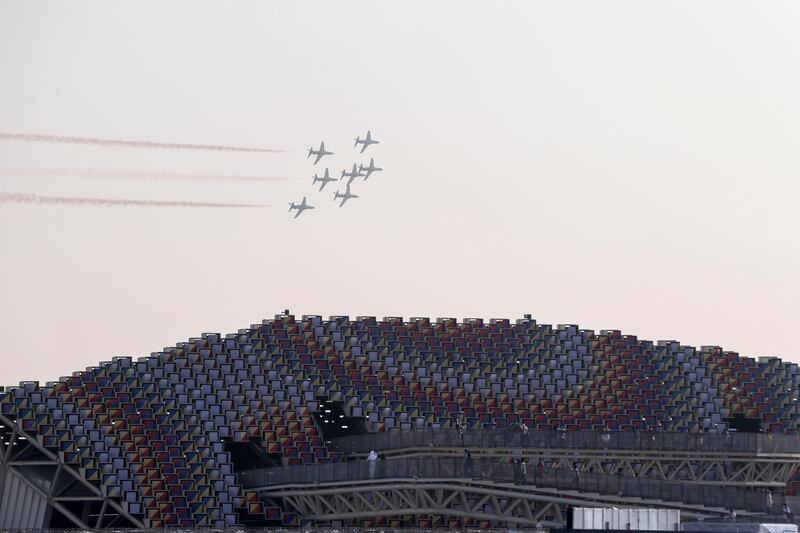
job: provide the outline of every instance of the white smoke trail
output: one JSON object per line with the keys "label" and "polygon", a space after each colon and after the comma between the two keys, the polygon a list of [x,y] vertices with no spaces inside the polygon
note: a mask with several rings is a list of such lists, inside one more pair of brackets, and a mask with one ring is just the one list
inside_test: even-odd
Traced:
{"label": "white smoke trail", "polygon": [[0,140],[6,140],[28,142],[38,142],[59,143],[92,145],[110,147],[121,147],[163,149],[192,150],[261,153],[279,153],[286,152],[286,150],[261,148],[181,143],[169,143],[150,141],[137,141],[101,138],[91,138],[44,134],[27,134],[0,132]]}
{"label": "white smoke trail", "polygon": [[268,205],[184,201],[166,201],[104,198],[47,196],[28,193],[10,193],[0,191],[0,204],[10,203],[25,204],[81,206],[97,206],[101,207],[124,206],[169,207],[198,207],[221,208],[259,208],[272,207]]}
{"label": "white smoke trail", "polygon": [[16,177],[23,176],[48,177],[111,178],[162,180],[197,181],[246,182],[272,182],[287,181],[291,178],[248,175],[204,174],[178,173],[167,173],[115,170],[64,169],[18,168],[0,168],[0,176]]}

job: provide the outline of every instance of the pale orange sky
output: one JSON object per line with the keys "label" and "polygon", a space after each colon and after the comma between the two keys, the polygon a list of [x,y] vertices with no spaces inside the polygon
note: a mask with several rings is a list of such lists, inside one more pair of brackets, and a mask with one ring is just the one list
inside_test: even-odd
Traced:
{"label": "pale orange sky", "polygon": [[[617,329],[647,339],[675,339],[695,346],[716,344],[749,356],[774,355],[800,362],[795,336],[800,292],[800,183],[800,31],[800,3],[727,1],[651,3],[635,2],[328,2],[35,2],[10,0],[0,3],[0,131],[282,148],[283,154],[236,154],[0,142],[0,191],[69,196],[276,204],[275,208],[251,210],[121,207],[64,207],[0,204],[0,384],[53,379],[118,355],[141,356],[207,331],[231,332],[290,308],[295,314],[515,318],[529,312],[542,323],[575,323],[590,329]],[[327,164],[333,175],[371,157],[386,170],[352,186],[359,197],[340,209],[333,203],[334,182],[319,194],[310,179]],[[146,179],[147,174],[253,175],[289,178],[272,182],[229,182]],[[305,158],[305,148],[322,140],[335,154],[315,167]],[[360,157],[351,141],[368,129],[382,142]],[[305,195],[317,209],[291,220],[286,204]],[[87,169],[91,177],[70,177],[68,170]]]}

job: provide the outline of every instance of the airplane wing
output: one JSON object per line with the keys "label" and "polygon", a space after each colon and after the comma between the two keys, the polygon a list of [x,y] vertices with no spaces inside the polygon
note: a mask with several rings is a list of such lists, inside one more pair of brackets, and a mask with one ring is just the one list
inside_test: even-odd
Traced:
{"label": "airplane wing", "polygon": [[296,214],[293,218],[295,219],[304,211],[301,209],[297,209],[297,213]]}
{"label": "airplane wing", "polygon": [[316,165],[323,156],[324,155],[322,151],[320,151],[317,155],[315,160],[314,165]]}
{"label": "airplane wing", "polygon": [[364,143],[364,145],[363,145],[360,153],[363,153],[369,145],[368,143]]}
{"label": "airplane wing", "polygon": [[366,171],[366,175],[364,177],[364,181],[366,181],[374,171],[370,169]]}
{"label": "airplane wing", "polygon": [[342,199],[341,203],[340,203],[339,207],[342,207],[349,198],[348,196],[344,196]]}
{"label": "airplane wing", "polygon": [[320,190],[319,189],[320,193],[324,188],[328,181],[322,180]]}
{"label": "airplane wing", "polygon": [[366,137],[366,141],[368,142],[371,141],[371,132],[368,130]]}

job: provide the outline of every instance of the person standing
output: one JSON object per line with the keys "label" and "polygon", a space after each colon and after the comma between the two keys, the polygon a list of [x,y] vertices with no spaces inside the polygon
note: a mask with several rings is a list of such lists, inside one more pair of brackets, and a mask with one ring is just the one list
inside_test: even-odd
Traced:
{"label": "person standing", "polygon": [[488,456],[487,455],[483,455],[480,460],[481,472],[481,477],[485,479],[493,479],[493,466]]}
{"label": "person standing", "polygon": [[371,450],[367,457],[368,465],[368,471],[369,479],[374,479],[376,464],[378,458],[377,453],[373,450]]}
{"label": "person standing", "polygon": [[473,460],[469,451],[466,449],[464,450],[463,467],[464,473],[464,477],[469,478],[473,478]]}
{"label": "person standing", "polygon": [[604,449],[607,449],[609,444],[611,440],[611,433],[609,427],[606,425],[603,432],[601,436],[601,441],[602,439]]}
{"label": "person standing", "polygon": [[543,480],[546,468],[542,458],[539,458],[539,460],[536,466],[536,474],[537,474],[540,481]]}
{"label": "person standing", "polygon": [[461,415],[458,420],[456,424],[458,432],[461,445],[464,445],[464,435],[466,428],[466,423],[464,419],[463,415]]}

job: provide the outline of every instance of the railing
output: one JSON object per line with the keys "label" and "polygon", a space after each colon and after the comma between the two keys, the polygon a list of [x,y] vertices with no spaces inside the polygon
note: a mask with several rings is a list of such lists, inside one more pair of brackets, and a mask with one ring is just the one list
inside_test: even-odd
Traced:
{"label": "railing", "polygon": [[426,429],[374,433],[333,439],[328,445],[329,450],[346,453],[366,453],[372,450],[380,451],[416,447],[445,447],[514,448],[523,447],[553,449],[577,449],[582,450],[599,449],[637,451],[732,453],[753,455],[769,453],[800,454],[800,434],[723,433],[651,432],[627,432],[531,430],[526,433],[520,430],[491,430],[479,429],[460,432],[456,429]]}
{"label": "railing", "polygon": [[528,465],[525,472],[520,464],[486,458],[467,460],[460,458],[406,458],[371,461],[361,460],[341,463],[284,467],[252,470],[238,473],[239,481],[246,489],[266,489],[275,485],[350,482],[361,480],[457,478],[489,481],[535,487],[649,499],[700,505],[710,507],[745,509],[754,512],[778,512],[784,501],[780,493],[773,496],[772,508],[768,506],[765,493],[731,487],[681,484],[683,483],[634,478],[629,476],[611,476],[588,472],[577,473],[567,470],[536,471],[536,465]]}

